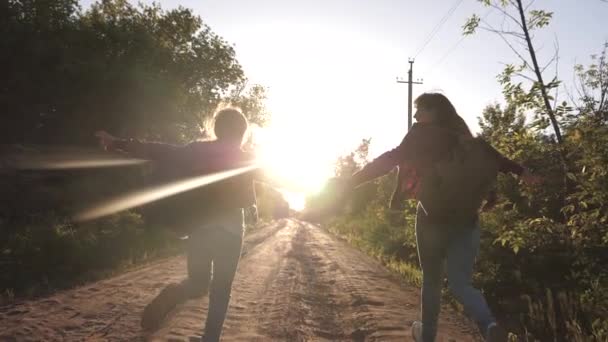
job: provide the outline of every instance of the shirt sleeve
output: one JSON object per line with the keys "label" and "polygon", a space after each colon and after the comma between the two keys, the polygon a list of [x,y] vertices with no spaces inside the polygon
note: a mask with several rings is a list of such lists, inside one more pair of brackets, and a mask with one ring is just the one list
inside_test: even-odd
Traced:
{"label": "shirt sleeve", "polygon": [[121,150],[135,157],[150,160],[159,160],[166,159],[183,149],[184,146],[175,145],[163,143],[149,142],[143,142],[133,139],[122,139],[114,142],[112,148],[116,150]]}
{"label": "shirt sleeve", "polygon": [[519,164],[518,163],[507,158],[503,156],[500,157],[503,157],[499,159],[499,171],[505,173],[509,173],[509,172],[519,176],[524,172],[524,167]]}
{"label": "shirt sleeve", "polygon": [[353,186],[357,186],[361,184],[382,176],[390,172],[395,167],[415,157],[418,142],[422,133],[417,123],[415,124],[409,132],[405,136],[400,144],[396,147],[382,154],[371,162],[365,165],[362,170],[355,173],[352,177]]}
{"label": "shirt sleeve", "polygon": [[495,148],[488,144],[497,158],[498,162],[499,172],[506,173],[512,173],[519,176],[524,172],[525,168],[518,163],[506,157],[498,151]]}

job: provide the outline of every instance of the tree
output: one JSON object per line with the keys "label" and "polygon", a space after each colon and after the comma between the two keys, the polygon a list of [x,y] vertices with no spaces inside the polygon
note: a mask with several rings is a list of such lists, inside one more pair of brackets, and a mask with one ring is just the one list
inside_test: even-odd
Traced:
{"label": "tree", "polygon": [[586,68],[581,65],[575,65],[575,71],[578,78],[577,94],[580,100],[571,99],[580,113],[586,114],[590,114],[596,119],[598,123],[606,123],[608,120],[608,72],[607,57],[608,43],[604,43],[604,47],[600,55],[591,55],[592,63]]}
{"label": "tree", "polygon": [[0,81],[0,102],[5,111],[0,120],[0,139],[5,142],[52,143],[75,143],[92,142],[91,133],[98,129],[105,129],[118,134],[171,142],[183,142],[200,136],[203,122],[235,89],[242,88],[245,78],[241,67],[235,57],[235,50],[188,9],[180,8],[164,11],[158,4],[133,6],[125,0],[102,0],[83,13],[75,0],[42,1],[22,0],[10,0],[2,17],[0,39],[4,51],[12,51],[0,57],[7,73]]}
{"label": "tree", "polygon": [[508,106],[503,110],[499,104],[488,105],[483,111],[481,116],[478,120],[482,136],[489,141],[493,141],[497,139],[497,137],[516,134],[520,134],[526,130],[524,115],[513,106]]}
{"label": "tree", "polygon": [[254,85],[245,90],[247,84],[243,82],[243,85],[234,91],[227,100],[229,105],[239,107],[247,117],[250,123],[260,126],[264,126],[268,121],[270,114],[265,106],[265,101],[267,97],[266,92],[266,88],[260,85]]}
{"label": "tree", "polygon": [[344,156],[340,156],[336,162],[335,171],[335,176],[339,178],[344,177],[348,177],[353,174],[360,169],[366,164],[368,160],[369,146],[371,142],[371,138],[363,139],[356,149],[352,152]]}
{"label": "tree", "polygon": [[[503,85],[503,91],[506,97],[513,103],[517,103],[529,109],[534,109],[537,116],[536,124],[542,128],[547,127],[545,114],[553,128],[556,139],[559,144],[563,144],[563,138],[557,115],[559,114],[551,103],[554,98],[550,94],[551,89],[557,89],[559,82],[556,77],[547,83],[544,77],[544,72],[551,63],[557,59],[558,50],[556,45],[556,54],[547,64],[541,67],[533,43],[531,31],[548,26],[554,13],[541,10],[527,10],[535,1],[531,0],[525,7],[521,0],[478,0],[483,4],[499,11],[514,27],[503,25],[497,29],[475,14],[464,25],[464,35],[473,34],[478,27],[499,35],[517,56],[522,64],[516,65],[508,64],[499,78],[499,82]],[[518,76],[532,83],[529,90],[525,91],[521,82],[515,84],[513,76]],[[523,43],[528,57],[519,49],[515,45],[510,38]],[[525,74],[526,71],[531,72],[532,76]]]}

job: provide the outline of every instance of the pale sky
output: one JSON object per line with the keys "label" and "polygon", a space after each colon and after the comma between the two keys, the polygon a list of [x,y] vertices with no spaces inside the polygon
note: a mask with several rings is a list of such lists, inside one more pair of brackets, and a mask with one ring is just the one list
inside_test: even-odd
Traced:
{"label": "pale sky", "polygon": [[[375,156],[399,143],[406,131],[407,119],[407,85],[396,83],[396,76],[407,77],[408,57],[413,57],[435,26],[457,0],[368,0],[364,1],[328,0],[289,1],[284,0],[164,0],[159,2],[165,10],[179,5],[193,9],[212,29],[235,47],[237,57],[251,83],[260,84],[268,88],[268,105],[274,121],[274,137],[282,148],[274,152],[280,154],[290,144],[301,147],[306,143],[310,148],[301,153],[313,154],[309,161],[320,165],[314,171],[326,175],[331,169],[329,163],[340,154],[353,149],[362,138],[372,138],[371,155]],[[464,0],[417,58],[414,67],[414,78],[424,78],[424,84],[414,86],[414,97],[425,91],[441,91],[453,102],[456,108],[473,129],[477,129],[477,118],[486,105],[502,99],[501,90],[496,78],[505,63],[517,62],[516,57],[496,34],[481,31],[464,39],[459,45],[451,49],[462,37],[462,25],[471,14],[485,15],[488,9],[475,0]],[[601,52],[602,45],[608,38],[608,3],[597,0],[537,0],[532,7],[554,11],[554,17],[550,25],[537,34],[535,44],[540,50],[540,57],[544,62],[553,54],[554,38],[559,41],[560,51],[559,72],[563,81],[569,85],[573,79],[572,68],[574,63],[588,63],[590,54]],[[487,15],[486,21],[498,25],[502,20],[494,10]],[[436,64],[448,51],[452,51],[442,63]],[[91,1],[85,0],[81,3],[86,7]]]}

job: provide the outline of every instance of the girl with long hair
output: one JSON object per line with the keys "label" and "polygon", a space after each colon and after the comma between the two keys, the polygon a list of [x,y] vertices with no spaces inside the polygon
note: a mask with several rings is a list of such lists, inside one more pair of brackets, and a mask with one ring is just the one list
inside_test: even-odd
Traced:
{"label": "girl with long hair", "polygon": [[[450,290],[457,300],[463,304],[465,313],[475,321],[481,333],[487,341],[506,341],[506,333],[497,323],[481,292],[472,286],[471,281],[475,259],[479,250],[480,234],[478,207],[470,212],[452,213],[428,212],[419,200],[415,226],[419,260],[423,275],[421,315],[422,320],[412,324],[412,333],[415,341],[432,342],[436,338],[442,283],[442,264],[447,258],[447,274]],[[449,100],[444,95],[437,93],[424,93],[415,100],[417,110],[415,116],[417,122],[408,133],[398,147],[381,155],[352,176],[349,182],[351,188],[390,172],[395,166],[399,166],[399,173],[397,185],[391,201],[391,208],[399,208],[402,201],[409,198],[418,198],[421,185],[439,163],[452,158],[454,149],[461,141],[474,139],[472,133]],[[487,144],[489,152],[487,159],[480,163],[495,163],[498,171],[505,173],[509,172],[518,175],[527,183],[534,183],[539,180],[523,167],[503,156]],[[459,195],[464,202],[473,197],[473,190],[465,190]]]}

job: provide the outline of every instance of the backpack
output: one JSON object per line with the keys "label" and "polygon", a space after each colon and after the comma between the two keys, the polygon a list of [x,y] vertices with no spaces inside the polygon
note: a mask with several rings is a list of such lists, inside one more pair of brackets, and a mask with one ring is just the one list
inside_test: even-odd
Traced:
{"label": "backpack", "polygon": [[427,215],[435,220],[446,222],[460,222],[475,219],[483,201],[495,185],[499,167],[498,157],[493,148],[482,138],[460,138],[447,157],[432,164],[425,173],[421,180],[417,194],[417,198]]}

